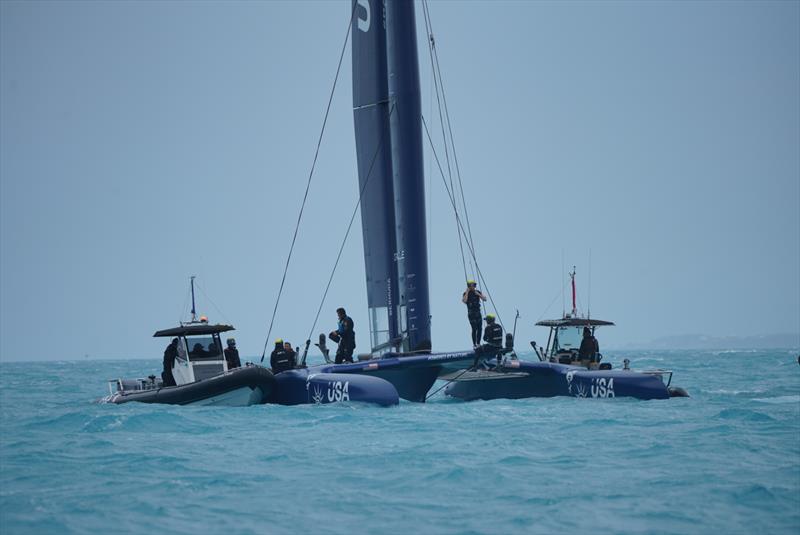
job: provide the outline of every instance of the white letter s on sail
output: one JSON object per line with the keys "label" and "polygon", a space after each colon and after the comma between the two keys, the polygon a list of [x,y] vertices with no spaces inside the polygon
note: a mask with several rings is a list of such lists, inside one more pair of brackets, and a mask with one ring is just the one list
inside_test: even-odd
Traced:
{"label": "white letter s on sail", "polygon": [[369,0],[357,0],[357,4],[362,7],[366,13],[366,17],[367,18],[363,19],[359,16],[357,20],[357,25],[359,30],[363,32],[368,32],[370,27],[371,21],[371,12]]}

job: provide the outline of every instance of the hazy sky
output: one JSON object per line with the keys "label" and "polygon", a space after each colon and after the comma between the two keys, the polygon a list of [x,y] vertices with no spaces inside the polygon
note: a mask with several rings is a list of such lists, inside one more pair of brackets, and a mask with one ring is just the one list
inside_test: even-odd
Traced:
{"label": "hazy sky", "polygon": [[[429,4],[479,260],[507,328],[519,308],[518,341],[546,340],[546,332],[532,323],[562,314],[561,287],[566,270],[577,264],[581,308],[619,325],[599,333],[601,345],[643,344],[657,337],[698,332],[721,336],[800,331],[800,4],[796,2],[451,2]],[[349,18],[350,2],[2,2],[0,13],[0,359],[160,357],[165,342],[150,335],[187,317],[188,276],[199,276],[198,309],[215,321],[232,322],[243,354],[260,356]],[[300,344],[306,339],[358,194],[348,49],[273,335]],[[460,297],[464,283],[454,218],[430,158],[425,163],[431,201],[431,300],[434,349],[463,349],[469,344],[469,327]],[[336,307],[345,305],[356,323],[358,351],[369,348],[360,226],[351,235],[315,332],[334,328]],[[424,114],[436,119],[421,7],[417,4]]]}

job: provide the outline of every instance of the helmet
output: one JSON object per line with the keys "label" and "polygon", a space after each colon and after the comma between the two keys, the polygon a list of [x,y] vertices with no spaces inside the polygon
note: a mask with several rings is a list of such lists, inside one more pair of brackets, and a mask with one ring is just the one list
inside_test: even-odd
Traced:
{"label": "helmet", "polygon": [[486,315],[484,319],[488,321],[493,322],[495,319],[495,315],[491,313],[490,313]]}
{"label": "helmet", "polygon": [[203,315],[201,317],[200,315],[199,321],[203,323],[207,323],[208,321],[208,320],[207,316]]}
{"label": "helmet", "polygon": [[227,344],[230,348],[231,347],[236,345],[236,342],[234,338],[228,338],[227,340]]}
{"label": "helmet", "polygon": [[476,281],[472,279],[467,280],[467,286],[473,285],[476,285]]}
{"label": "helmet", "polygon": [[283,342],[284,341],[280,338],[277,338],[275,341],[276,344],[282,344]]}

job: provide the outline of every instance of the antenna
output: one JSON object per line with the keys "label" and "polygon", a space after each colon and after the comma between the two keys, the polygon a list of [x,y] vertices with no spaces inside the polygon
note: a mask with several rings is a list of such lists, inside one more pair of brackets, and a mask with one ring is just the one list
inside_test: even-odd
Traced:
{"label": "antenna", "polygon": [[196,322],[196,311],[195,302],[194,283],[195,275],[191,275],[190,278],[191,294],[192,298],[191,319],[192,323]]}
{"label": "antenna", "polygon": [[588,297],[587,314],[587,318],[591,318],[591,312],[590,314],[591,306],[591,280],[592,260],[591,247],[589,250],[589,264],[588,287]]}
{"label": "antenna", "polygon": [[572,295],[572,318],[577,317],[576,300],[576,288],[575,281],[576,269],[573,265],[573,270],[570,274],[571,279]]}
{"label": "antenna", "polygon": [[565,286],[564,275],[565,270],[564,265],[564,250],[563,247],[561,253],[562,267],[561,271],[562,275],[562,284],[561,288],[562,304],[562,318],[566,315],[565,303],[564,286]]}

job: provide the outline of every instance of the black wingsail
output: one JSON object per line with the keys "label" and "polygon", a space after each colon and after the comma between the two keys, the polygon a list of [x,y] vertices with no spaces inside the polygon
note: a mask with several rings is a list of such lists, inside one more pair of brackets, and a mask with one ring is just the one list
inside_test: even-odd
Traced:
{"label": "black wingsail", "polygon": [[353,86],[354,116],[360,185],[362,190],[361,207],[372,350],[376,353],[391,349],[414,350],[431,348],[423,168],[420,96],[414,6],[411,0],[353,0]]}

